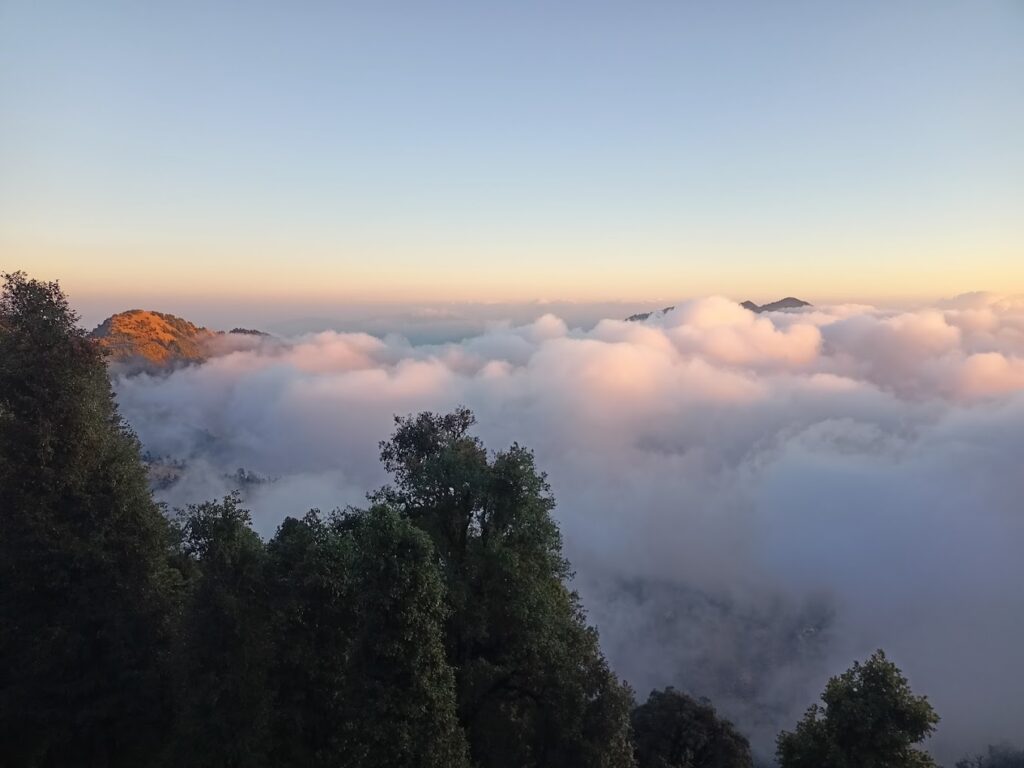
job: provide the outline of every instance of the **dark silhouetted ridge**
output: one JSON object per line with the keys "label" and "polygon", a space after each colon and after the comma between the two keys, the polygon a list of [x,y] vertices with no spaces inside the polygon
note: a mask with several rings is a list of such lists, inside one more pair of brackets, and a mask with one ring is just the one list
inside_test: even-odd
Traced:
{"label": "dark silhouetted ridge", "polygon": [[[739,305],[755,313],[795,309],[812,306],[810,303],[794,297],[787,297],[765,305],[760,305],[748,300]],[[624,319],[628,322],[643,322],[654,316],[662,316],[676,307],[670,306],[658,311],[639,313],[631,315]]]}

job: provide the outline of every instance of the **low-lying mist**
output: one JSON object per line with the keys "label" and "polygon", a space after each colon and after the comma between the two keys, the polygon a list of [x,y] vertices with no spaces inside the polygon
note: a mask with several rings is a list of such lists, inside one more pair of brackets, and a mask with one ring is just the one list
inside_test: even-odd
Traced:
{"label": "low-lying mist", "polygon": [[835,306],[756,315],[723,298],[696,299],[640,324],[606,319],[587,331],[573,330],[553,314],[521,326],[497,323],[458,344],[414,345],[401,337],[328,332],[291,339],[235,339],[212,361],[158,377],[139,375],[116,380],[120,407],[151,455],[185,460],[180,476],[159,492],[172,507],[221,495],[256,474],[273,481],[243,483],[259,531],[268,535],[286,515],[362,502],[366,492],[385,482],[375,447],[392,429],[392,415],[466,405],[478,415],[480,437],[494,450],[516,441],[534,449],[559,501],[556,512],[581,593],[614,668],[645,696],[650,687],[670,684],[710,698],[767,752],[779,727],[791,728],[831,675],[882,646],[944,718],[930,748],[945,760],[1024,733],[1024,589],[1024,301],[975,294],[905,313],[863,306]]}

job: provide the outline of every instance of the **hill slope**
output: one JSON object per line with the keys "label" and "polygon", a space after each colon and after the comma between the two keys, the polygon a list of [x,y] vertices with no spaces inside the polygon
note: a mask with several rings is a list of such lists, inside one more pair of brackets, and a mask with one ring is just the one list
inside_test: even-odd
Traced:
{"label": "hill slope", "polygon": [[787,297],[780,300],[763,305],[757,305],[749,301],[745,301],[740,305],[756,313],[789,309],[798,309],[804,307],[813,306],[808,302],[804,301],[794,297]]}
{"label": "hill slope", "polygon": [[91,334],[104,350],[110,362],[118,363],[137,370],[164,370],[191,363],[206,361],[209,355],[207,343],[220,334],[170,314],[136,309],[113,315],[98,326]]}

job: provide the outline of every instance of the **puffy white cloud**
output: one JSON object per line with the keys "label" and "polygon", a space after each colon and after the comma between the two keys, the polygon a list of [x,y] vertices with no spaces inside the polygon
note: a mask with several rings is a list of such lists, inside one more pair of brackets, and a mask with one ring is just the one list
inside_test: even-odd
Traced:
{"label": "puffy white cloud", "polygon": [[524,325],[496,324],[462,342],[415,346],[401,338],[327,332],[288,340],[262,340],[166,377],[137,376],[116,382],[122,410],[151,452],[191,459],[189,472],[164,497],[176,505],[225,492],[238,466],[279,478],[248,491],[257,525],[267,535],[284,516],[351,503],[386,480],[376,458],[376,443],[391,432],[393,415],[465,404],[478,413],[480,435],[492,449],[517,441],[534,448],[560,502],[557,512],[580,589],[614,665],[641,690],[670,683],[713,698],[767,749],[777,728],[791,725],[831,675],[878,647],[886,647],[944,717],[935,749],[948,757],[1024,731],[1018,687],[1024,676],[1024,506],[1024,303],[988,295],[970,295],[930,308],[899,312],[850,305],[755,315],[722,298],[694,300],[640,324],[605,319],[588,330],[573,329],[551,314]]}
{"label": "puffy white cloud", "polygon": [[719,296],[706,299],[686,302],[665,315],[663,319],[666,333],[683,353],[695,353],[720,363],[758,367],[786,365],[795,366],[810,364],[817,357],[821,341],[821,335],[817,327],[809,323],[796,322],[778,328],[769,317],[753,313],[733,302]]}

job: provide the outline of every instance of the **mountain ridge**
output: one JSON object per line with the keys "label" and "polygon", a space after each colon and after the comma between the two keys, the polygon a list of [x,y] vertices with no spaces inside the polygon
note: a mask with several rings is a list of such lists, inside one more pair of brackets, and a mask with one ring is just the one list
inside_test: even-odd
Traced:
{"label": "mountain ridge", "polygon": [[[810,303],[792,296],[788,296],[782,299],[764,305],[760,305],[748,300],[741,302],[739,306],[758,314],[765,312],[778,311],[814,306]],[[653,310],[648,312],[636,313],[625,318],[625,322],[643,322],[653,316],[661,316],[675,309],[675,304],[659,310]]]}
{"label": "mountain ridge", "polygon": [[175,315],[152,310],[132,309],[112,315],[101,323],[89,334],[99,345],[110,362],[132,373],[141,372],[160,372],[207,361],[212,355],[211,342],[226,335],[267,336],[264,332],[236,327],[227,334],[198,325]]}

